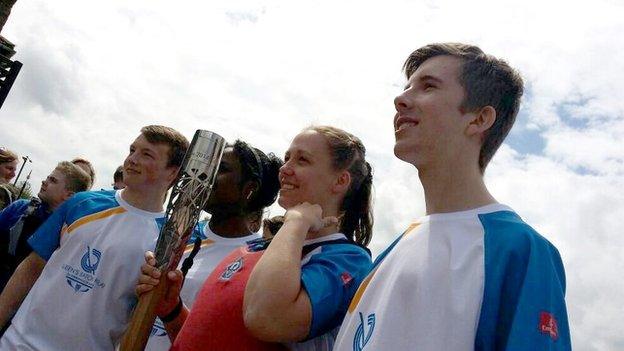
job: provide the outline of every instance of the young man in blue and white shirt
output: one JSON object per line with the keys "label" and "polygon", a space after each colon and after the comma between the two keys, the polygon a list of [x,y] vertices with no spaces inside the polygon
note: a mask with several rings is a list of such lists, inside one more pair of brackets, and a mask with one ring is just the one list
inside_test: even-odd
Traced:
{"label": "young man in blue and white shirt", "polygon": [[119,191],[82,192],[63,203],[33,235],[28,242],[34,250],[19,266],[0,297],[0,325],[4,325],[13,313],[19,307],[10,327],[0,341],[0,350],[112,350],[124,331],[136,300],[134,290],[144,251],[154,249],[164,214],[163,207],[166,192],[176,178],[189,142],[183,135],[171,128],[160,126],[147,126],[130,146],[129,153],[124,162],[124,181],[128,187]]}
{"label": "young man in blue and white shirt", "polygon": [[510,208],[497,202],[487,189],[483,177],[485,168],[511,128],[518,112],[523,88],[522,79],[506,62],[485,54],[476,46],[453,43],[427,45],[413,52],[403,66],[408,80],[404,92],[395,98],[395,156],[415,166],[425,194],[426,216],[415,221],[375,262],[373,270],[360,286],[345,317],[334,349],[339,351],[382,350],[569,350],[571,346],[565,302],[565,274],[558,250],[529,226]]}

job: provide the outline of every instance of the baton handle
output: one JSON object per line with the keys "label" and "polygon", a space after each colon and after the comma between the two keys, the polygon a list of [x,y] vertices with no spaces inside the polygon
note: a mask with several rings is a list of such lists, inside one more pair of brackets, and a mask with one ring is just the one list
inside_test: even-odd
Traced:
{"label": "baton handle", "polygon": [[135,308],[130,322],[128,327],[122,338],[120,345],[120,351],[141,351],[145,348],[156,318],[155,309],[165,295],[169,285],[166,272],[161,275],[162,277],[158,285],[152,290],[141,295]]}

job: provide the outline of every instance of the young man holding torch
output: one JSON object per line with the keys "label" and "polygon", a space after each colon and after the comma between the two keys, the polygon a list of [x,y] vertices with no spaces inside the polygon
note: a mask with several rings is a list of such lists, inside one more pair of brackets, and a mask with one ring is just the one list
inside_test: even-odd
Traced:
{"label": "young man holding torch", "polygon": [[143,261],[143,253],[154,248],[159,232],[166,192],[176,178],[189,143],[183,135],[171,128],[160,126],[147,126],[130,146],[129,153],[124,162],[124,181],[128,187],[116,192],[101,191],[80,193],[65,202],[52,215],[33,235],[29,241],[34,251],[19,266],[0,297],[0,325],[4,325],[19,307],[11,326],[0,341],[0,350],[112,350],[124,331],[136,299],[134,289],[138,275],[137,269]]}

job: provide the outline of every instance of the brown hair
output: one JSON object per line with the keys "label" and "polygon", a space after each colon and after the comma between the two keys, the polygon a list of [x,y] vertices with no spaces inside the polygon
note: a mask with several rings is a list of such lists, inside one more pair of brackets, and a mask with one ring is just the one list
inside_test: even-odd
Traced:
{"label": "brown hair", "polygon": [[90,188],[91,180],[91,176],[80,167],[73,162],[63,161],[58,163],[55,169],[64,175],[66,179],[65,184],[66,182],[65,189],[74,192],[79,192],[88,190]]}
{"label": "brown hair", "polygon": [[3,147],[0,147],[0,163],[5,163],[12,162],[18,159],[18,155],[14,152],[10,150]]}
{"label": "brown hair", "polygon": [[521,97],[523,93],[523,81],[519,73],[509,66],[505,61],[484,53],[479,47],[460,43],[434,43],[422,47],[412,52],[405,62],[403,68],[408,80],[421,64],[432,57],[444,55],[462,59],[463,63],[458,79],[465,92],[465,97],[460,107],[463,112],[473,112],[485,106],[492,106],[496,112],[496,119],[493,125],[484,133],[479,158],[479,167],[482,173],[489,162],[506,137],[514,123],[519,109]]}
{"label": "brown hair", "polygon": [[[84,158],[78,157],[79,158],[75,158],[70,162],[78,166],[82,169],[89,175],[90,179],[88,187],[89,190],[93,186],[95,179],[95,171],[92,165],[88,160]],[[83,165],[86,167],[81,167],[81,165]]]}
{"label": "brown hair", "polygon": [[119,166],[115,171],[113,177],[114,182],[123,181],[123,166]]}
{"label": "brown hair", "polygon": [[180,133],[173,128],[157,125],[150,125],[142,128],[141,133],[150,143],[157,144],[165,144],[170,147],[167,167],[175,166],[179,167],[182,163],[186,152],[189,146],[189,141]]}
{"label": "brown hair", "polygon": [[312,126],[305,129],[315,131],[324,136],[327,141],[331,154],[333,169],[338,170],[347,170],[351,176],[351,183],[340,208],[343,214],[340,224],[340,231],[352,240],[364,246],[370,242],[372,235],[373,216],[371,200],[372,186],[372,170],[370,165],[365,159],[366,150],[360,139],[341,129],[329,126]]}

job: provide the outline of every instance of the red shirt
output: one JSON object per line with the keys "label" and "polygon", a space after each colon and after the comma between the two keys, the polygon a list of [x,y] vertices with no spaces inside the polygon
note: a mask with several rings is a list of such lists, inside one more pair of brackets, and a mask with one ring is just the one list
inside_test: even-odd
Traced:
{"label": "red shirt", "polygon": [[245,288],[251,272],[262,255],[263,251],[251,252],[245,247],[240,247],[228,255],[213,271],[206,281],[198,294],[188,317],[176,338],[171,349],[172,351],[201,350],[239,350],[243,351],[252,350],[286,350],[282,344],[264,342],[256,339],[248,332],[244,325],[242,308]]}

